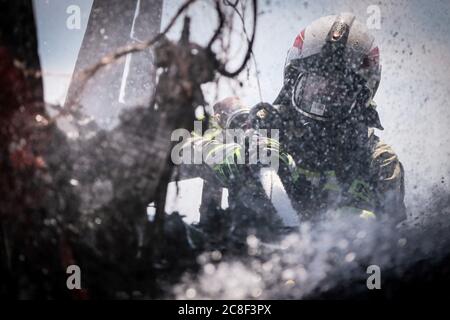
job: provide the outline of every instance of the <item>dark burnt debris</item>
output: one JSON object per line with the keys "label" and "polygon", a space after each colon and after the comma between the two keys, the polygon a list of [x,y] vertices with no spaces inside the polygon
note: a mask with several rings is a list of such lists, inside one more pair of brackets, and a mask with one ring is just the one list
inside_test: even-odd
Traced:
{"label": "dark burnt debris", "polygon": [[[0,184],[2,192],[0,210],[1,226],[0,248],[2,280],[0,287],[0,296],[23,298],[147,298],[160,296],[166,287],[161,284],[174,282],[187,269],[196,267],[196,251],[188,244],[186,226],[176,212],[166,217],[164,210],[167,186],[174,172],[169,156],[172,144],[168,138],[175,128],[193,129],[195,107],[205,105],[200,85],[213,80],[219,64],[210,47],[202,47],[189,41],[190,17],[185,17],[183,30],[179,42],[171,42],[161,34],[154,48],[156,67],[161,69],[154,99],[151,105],[129,109],[121,115],[119,125],[112,131],[101,130],[93,137],[70,142],[52,120],[44,108],[42,84],[36,42],[36,33],[31,3],[27,1],[10,2],[2,1],[1,68],[3,77],[1,98],[2,146]],[[66,287],[66,267],[72,264],[83,265],[83,290],[68,291]],[[146,210],[150,202],[155,202],[157,210],[154,221],[148,221]],[[95,124],[90,123],[79,127],[81,133],[89,131]],[[8,21],[9,16],[18,16],[22,23]],[[35,70],[35,75],[24,74],[28,70]]]}

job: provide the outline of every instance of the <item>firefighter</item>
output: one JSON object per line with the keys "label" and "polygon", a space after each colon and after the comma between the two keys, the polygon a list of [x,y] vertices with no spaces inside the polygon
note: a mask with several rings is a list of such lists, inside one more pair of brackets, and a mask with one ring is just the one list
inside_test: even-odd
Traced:
{"label": "firefighter", "polygon": [[279,174],[287,192],[302,219],[316,221],[328,216],[357,215],[365,219],[389,217],[398,222],[406,217],[404,201],[404,171],[401,163],[392,148],[380,140],[374,133],[374,129],[383,130],[373,99],[379,85],[381,68],[379,57],[379,49],[366,27],[351,14],[342,14],[323,17],[313,22],[298,34],[287,55],[284,70],[284,83],[280,92],[273,104],[261,103],[252,108],[249,121],[254,128],[275,128],[280,130],[280,154],[285,155],[282,159]]}
{"label": "firefighter", "polygon": [[[201,138],[193,141],[194,147],[202,149],[204,156],[204,171],[203,176],[204,182],[200,212],[200,224],[204,230],[222,239],[230,235],[239,240],[245,239],[249,234],[255,234],[264,238],[269,238],[276,234],[276,230],[281,227],[281,223],[274,207],[267,195],[260,181],[259,165],[249,163],[249,140],[252,136],[249,126],[248,118],[249,110],[238,97],[229,97],[213,105],[212,130]],[[222,207],[222,193],[225,188],[228,192],[228,208],[224,211]],[[233,130],[235,141],[226,140],[230,132],[226,130]]]}

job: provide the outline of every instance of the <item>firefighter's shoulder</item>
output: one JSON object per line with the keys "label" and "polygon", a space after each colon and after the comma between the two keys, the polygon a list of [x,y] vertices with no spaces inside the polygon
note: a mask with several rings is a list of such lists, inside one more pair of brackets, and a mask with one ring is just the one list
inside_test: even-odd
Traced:
{"label": "firefighter's shoulder", "polygon": [[389,181],[396,180],[402,178],[403,174],[403,170],[402,165],[397,154],[391,146],[383,141],[374,133],[373,129],[369,129],[369,139],[371,155],[371,161],[372,173],[378,176],[378,180]]}

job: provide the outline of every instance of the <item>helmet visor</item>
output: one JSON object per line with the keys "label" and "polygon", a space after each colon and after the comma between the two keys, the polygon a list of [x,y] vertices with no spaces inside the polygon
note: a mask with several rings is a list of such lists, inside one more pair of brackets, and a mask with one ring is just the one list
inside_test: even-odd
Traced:
{"label": "helmet visor", "polygon": [[344,117],[350,113],[354,105],[356,98],[362,87],[358,82],[354,74],[340,74],[336,73],[332,76],[326,73],[306,72],[299,75],[294,85],[292,95],[292,102],[295,108],[313,118],[320,120],[329,120]]}

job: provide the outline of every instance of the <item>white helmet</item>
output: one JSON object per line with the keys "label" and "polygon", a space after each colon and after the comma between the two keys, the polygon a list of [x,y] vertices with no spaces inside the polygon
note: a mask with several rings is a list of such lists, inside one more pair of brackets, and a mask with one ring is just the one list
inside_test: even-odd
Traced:
{"label": "white helmet", "polygon": [[354,15],[347,13],[337,15],[327,16],[316,20],[298,34],[292,47],[288,50],[284,71],[284,88],[273,104],[291,104],[295,110],[310,118],[322,121],[329,121],[351,115],[358,108],[368,107],[379,85],[381,69],[379,61],[379,50],[366,26],[356,20]]}

